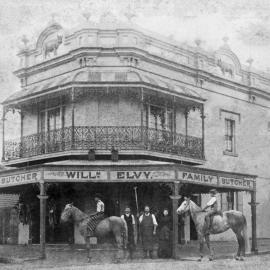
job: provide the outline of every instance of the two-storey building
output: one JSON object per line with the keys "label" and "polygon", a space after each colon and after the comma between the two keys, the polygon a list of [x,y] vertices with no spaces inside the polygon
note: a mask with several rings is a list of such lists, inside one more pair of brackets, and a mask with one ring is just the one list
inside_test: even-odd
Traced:
{"label": "two-storey building", "polygon": [[[197,239],[194,226],[188,217],[179,228],[176,209],[183,194],[190,193],[198,204],[205,204],[209,188],[218,188],[222,210],[237,209],[246,213],[251,234],[252,227],[252,249],[256,251],[256,184],[259,201],[258,216],[261,221],[257,229],[261,238],[269,236],[264,224],[270,219],[264,212],[268,205],[261,200],[270,194],[263,187],[268,177],[267,165],[269,151],[263,150],[269,143],[269,91],[270,79],[268,75],[254,71],[251,64],[247,67],[242,66],[237,57],[231,50],[225,38],[223,45],[215,52],[204,51],[197,39],[195,47],[187,46],[146,31],[128,23],[120,23],[107,13],[98,23],[88,22],[79,28],[68,31],[56,23],[50,24],[39,36],[34,46],[27,46],[19,53],[20,67],[15,73],[20,80],[22,89],[16,92],[3,102],[3,164],[12,169],[1,172],[1,194],[17,194],[20,205],[20,222],[17,236],[20,242],[29,241],[41,243],[43,255],[45,242],[68,242],[68,229],[59,223],[59,215],[65,204],[72,201],[86,213],[94,210],[93,195],[98,192],[102,194],[105,203],[107,215],[120,215],[126,205],[130,205],[134,212],[140,212],[145,204],[149,204],[157,215],[165,207],[169,207],[173,216],[174,248],[177,243],[179,229],[183,240]],[[17,139],[9,139],[8,130],[14,130],[14,114],[20,118]],[[76,243],[81,241],[75,227],[74,236]],[[225,240],[231,238],[229,234],[216,238]],[[255,181],[256,175],[263,176]]]}

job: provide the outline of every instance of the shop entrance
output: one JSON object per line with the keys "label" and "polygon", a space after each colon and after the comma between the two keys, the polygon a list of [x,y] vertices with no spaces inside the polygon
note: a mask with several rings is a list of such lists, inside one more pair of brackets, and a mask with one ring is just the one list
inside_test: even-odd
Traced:
{"label": "shop entrance", "polygon": [[[72,243],[76,243],[76,239],[74,239],[74,229],[72,225],[67,225],[60,223],[60,218],[61,212],[66,204],[73,202],[73,204],[85,213],[90,214],[96,211],[96,204],[94,200],[95,194],[100,194],[105,205],[105,216],[119,216],[124,213],[124,210],[126,206],[130,207],[135,217],[139,214],[142,214],[145,205],[149,205],[152,213],[156,214],[157,220],[161,215],[164,208],[168,208],[171,215],[171,200],[169,196],[171,195],[171,190],[168,184],[156,183],[60,183],[48,184],[47,193],[48,197],[47,204],[46,231],[47,243],[63,243],[67,242]],[[137,204],[136,201],[136,195],[137,197]]]}

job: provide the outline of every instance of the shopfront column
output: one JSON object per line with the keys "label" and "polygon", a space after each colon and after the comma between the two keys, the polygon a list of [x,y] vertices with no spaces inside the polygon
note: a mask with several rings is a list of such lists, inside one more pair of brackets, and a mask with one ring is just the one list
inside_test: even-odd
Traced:
{"label": "shopfront column", "polygon": [[40,195],[38,195],[38,197],[40,200],[40,259],[45,259],[46,257],[46,216],[46,201],[48,197],[47,195],[46,197],[46,183],[45,185],[44,181],[41,181],[39,185],[40,185]]}
{"label": "shopfront column", "polygon": [[178,181],[174,181],[176,182],[173,182],[172,192],[172,196],[169,197],[172,199],[172,202],[173,228],[172,247],[172,257],[175,259],[177,259],[178,238],[178,215],[176,211],[177,211],[178,206],[178,202],[181,197],[180,195],[179,197],[179,189],[180,185]]}
{"label": "shopfront column", "polygon": [[251,250],[252,252],[257,253],[258,253],[257,243],[257,239],[256,218],[256,208],[258,203],[256,203],[256,189],[251,192],[251,202],[249,203],[251,207],[251,217],[252,233]]}

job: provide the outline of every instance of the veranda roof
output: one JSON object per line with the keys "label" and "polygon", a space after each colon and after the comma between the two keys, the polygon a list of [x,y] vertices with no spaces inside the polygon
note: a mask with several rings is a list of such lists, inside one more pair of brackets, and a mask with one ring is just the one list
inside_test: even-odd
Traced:
{"label": "veranda roof", "polygon": [[167,91],[172,94],[179,96],[195,99],[200,103],[206,100],[195,90],[191,87],[187,87],[173,80],[144,72],[136,72],[132,71],[128,72],[106,71],[84,71],[86,70],[78,72],[72,76],[70,74],[54,78],[41,81],[28,86],[22,90],[16,92],[7,98],[2,104],[5,105],[15,103],[15,104],[25,99],[33,98],[50,93],[70,88],[74,86],[79,87],[101,87],[105,85],[107,86],[123,86],[127,85],[131,86],[142,86],[160,89]]}

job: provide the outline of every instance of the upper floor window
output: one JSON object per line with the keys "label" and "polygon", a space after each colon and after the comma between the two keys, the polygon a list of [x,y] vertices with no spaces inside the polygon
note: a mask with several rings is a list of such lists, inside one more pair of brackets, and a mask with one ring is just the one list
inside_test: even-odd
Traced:
{"label": "upper floor window", "polygon": [[224,126],[224,147],[223,154],[232,156],[237,157],[238,155],[236,151],[236,138],[237,130],[239,126],[241,123],[241,117],[240,113],[233,111],[232,111],[225,109],[220,109],[219,113],[219,117],[222,121],[222,123]]}
{"label": "upper floor window", "polygon": [[235,120],[229,119],[225,119],[225,151],[226,153],[230,153],[235,154],[236,151],[235,146]]}
{"label": "upper floor window", "polygon": [[63,107],[55,107],[57,108],[48,109],[41,111],[39,115],[39,132],[47,132],[54,131],[63,127],[64,123],[63,124],[64,119],[63,114]]}
{"label": "upper floor window", "polygon": [[147,103],[145,108],[146,112],[145,117],[146,126],[150,128],[152,128],[156,130],[168,131],[172,131],[173,127],[173,113],[171,108],[154,105],[148,104]]}

